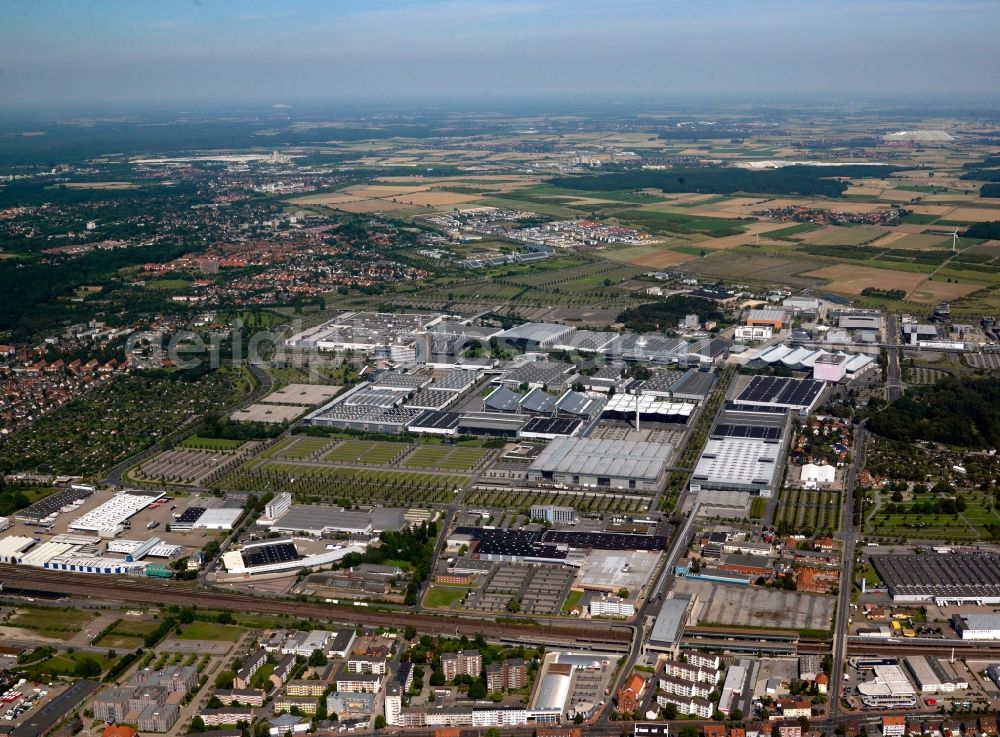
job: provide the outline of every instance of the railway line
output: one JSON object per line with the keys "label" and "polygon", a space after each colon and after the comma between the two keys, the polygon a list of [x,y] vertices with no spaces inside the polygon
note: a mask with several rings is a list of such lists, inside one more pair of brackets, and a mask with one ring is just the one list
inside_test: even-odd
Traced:
{"label": "railway line", "polygon": [[318,619],[391,627],[411,625],[426,633],[476,636],[480,634],[490,639],[521,642],[570,642],[577,646],[621,650],[630,648],[634,634],[632,627],[603,622],[598,624],[579,622],[564,624],[541,620],[536,623],[501,622],[460,617],[306,602],[203,589],[194,584],[182,584],[129,577],[61,572],[18,566],[0,565],[0,581],[6,586],[27,590],[150,605],[173,605]]}
{"label": "railway line", "polygon": [[874,655],[890,657],[898,657],[910,655],[918,655],[945,658],[949,658],[953,655],[960,658],[986,659],[1000,658],[1000,643],[956,641],[939,641],[931,643],[897,642],[891,640],[868,643],[848,642],[847,647],[847,656],[866,655]]}

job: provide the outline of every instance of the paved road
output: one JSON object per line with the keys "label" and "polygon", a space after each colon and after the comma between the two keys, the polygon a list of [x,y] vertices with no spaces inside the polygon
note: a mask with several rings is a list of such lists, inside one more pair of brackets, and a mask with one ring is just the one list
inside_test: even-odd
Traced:
{"label": "paved road", "polygon": [[903,392],[903,385],[901,379],[899,331],[896,315],[887,315],[887,333],[886,337],[887,359],[887,374],[886,379],[887,397],[890,402],[899,398]]}
{"label": "paved road", "polygon": [[863,425],[858,425],[854,446],[856,450],[854,458],[848,473],[843,499],[842,520],[840,535],[843,540],[843,556],[836,619],[834,624],[830,705],[830,717],[835,720],[841,712],[840,694],[843,683],[843,668],[846,654],[848,623],[850,608],[855,551],[858,539],[858,531],[855,527],[853,519],[854,509],[854,495],[858,474],[863,466],[866,431]]}

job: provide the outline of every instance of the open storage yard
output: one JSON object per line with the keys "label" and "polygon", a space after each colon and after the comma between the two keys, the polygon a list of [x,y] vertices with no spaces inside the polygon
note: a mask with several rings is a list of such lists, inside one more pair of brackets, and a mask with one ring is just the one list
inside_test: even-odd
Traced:
{"label": "open storage yard", "polygon": [[696,615],[699,626],[719,625],[818,631],[828,630],[831,624],[835,601],[833,597],[754,587],[721,586],[681,578],[674,589],[681,593],[695,594],[699,597]]}

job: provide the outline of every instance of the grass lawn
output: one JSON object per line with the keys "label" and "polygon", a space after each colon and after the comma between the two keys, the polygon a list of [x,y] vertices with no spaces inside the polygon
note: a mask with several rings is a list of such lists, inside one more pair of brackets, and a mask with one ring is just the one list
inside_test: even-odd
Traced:
{"label": "grass lawn", "polygon": [[450,608],[458,604],[466,593],[466,589],[433,586],[429,588],[425,596],[424,603],[425,607],[438,608]]}
{"label": "grass lawn", "polygon": [[570,613],[579,603],[584,592],[581,590],[572,589],[563,605],[562,610],[566,614]]}
{"label": "grass lawn", "polygon": [[176,637],[182,640],[211,640],[236,641],[245,630],[241,627],[232,625],[225,625],[213,622],[196,621],[190,624],[181,625],[182,634]]}
{"label": "grass lawn", "polygon": [[873,567],[868,566],[865,571],[864,576],[867,586],[873,586],[871,587],[879,586],[881,582]]}
{"label": "grass lawn", "polygon": [[988,539],[989,535],[985,528],[986,524],[1000,524],[1000,513],[994,508],[987,509],[982,497],[977,498],[966,494],[967,506],[966,511],[956,514],[915,514],[907,509],[899,514],[888,514],[881,509],[870,525],[870,535],[893,538],[900,537],[915,539],[940,540],[977,540]]}
{"label": "grass lawn", "polygon": [[274,670],[274,664],[266,661],[255,674],[252,678],[250,688],[269,690],[270,686],[270,677]]}
{"label": "grass lawn", "polygon": [[29,630],[48,638],[64,640],[69,639],[79,632],[94,617],[90,612],[58,608],[22,608],[6,623],[11,626]]}
{"label": "grass lawn", "polygon": [[324,456],[322,460],[332,463],[358,463],[368,465],[385,465],[394,459],[407,447],[401,443],[355,440],[346,440]]}
{"label": "grass lawn", "polygon": [[755,497],[751,503],[749,515],[752,518],[758,519],[762,518],[766,509],[767,503],[766,499],[761,497]]}
{"label": "grass lawn", "polygon": [[147,282],[145,287],[155,290],[175,290],[184,289],[190,286],[190,282],[183,279],[160,279]]}
{"label": "grass lawn", "polygon": [[46,680],[50,677],[67,676],[72,676],[79,661],[85,659],[91,659],[95,661],[101,666],[102,672],[108,669],[110,662],[105,656],[98,653],[76,651],[72,653],[59,653],[37,664],[32,665],[23,672],[24,676],[30,680]]}
{"label": "grass lawn", "polygon": [[150,622],[120,622],[113,630],[93,643],[97,645],[123,649],[133,649],[143,645],[145,637],[158,627],[158,623]]}
{"label": "grass lawn", "polygon": [[178,447],[219,451],[231,451],[240,447],[245,442],[239,440],[220,438],[206,438],[195,435],[191,435],[178,443]]}

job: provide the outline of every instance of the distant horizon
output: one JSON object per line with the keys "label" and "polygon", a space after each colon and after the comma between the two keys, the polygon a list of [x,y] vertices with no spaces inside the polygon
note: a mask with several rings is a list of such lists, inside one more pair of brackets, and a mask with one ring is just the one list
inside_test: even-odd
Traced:
{"label": "distant horizon", "polygon": [[1000,51],[993,37],[1000,24],[1000,3],[978,0],[942,3],[931,0],[826,0],[804,3],[793,0],[763,0],[754,4],[728,0],[623,0],[617,4],[591,0],[375,0],[361,4],[335,0],[293,0],[279,6],[265,0],[138,3],[125,0],[79,3],[68,0],[10,0],[0,32],[0,106],[5,110],[184,105],[303,104],[309,100],[403,104],[426,100],[651,100],[697,98],[733,101],[800,100],[928,100],[990,105],[1000,97]]}
{"label": "distant horizon", "polygon": [[86,103],[82,102],[16,103],[0,99],[0,123],[21,120],[64,120],[68,117],[120,119],[130,117],[155,116],[267,114],[297,116],[329,116],[433,114],[448,115],[495,113],[511,117],[550,113],[591,115],[600,111],[610,116],[635,114],[674,116],[702,113],[716,113],[727,116],[751,116],[755,113],[798,111],[848,115],[873,110],[934,113],[951,112],[967,119],[1000,117],[1000,93],[999,89],[993,97],[932,95],[895,97],[851,95],[803,95],[791,97],[743,97],[736,95],[692,95],[661,97],[629,98],[620,96],[556,97],[442,97],[384,96],[329,98],[286,98],[279,100],[264,98],[200,99],[151,101],[119,100]]}

